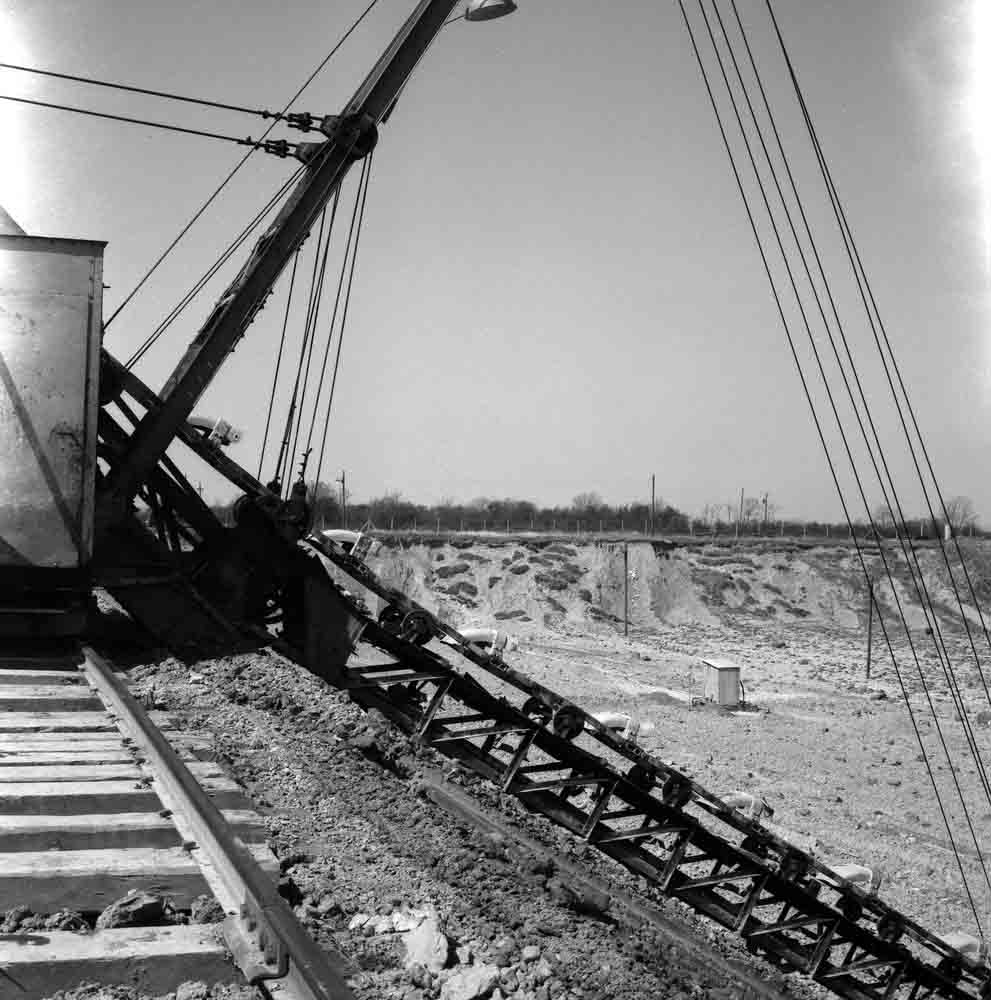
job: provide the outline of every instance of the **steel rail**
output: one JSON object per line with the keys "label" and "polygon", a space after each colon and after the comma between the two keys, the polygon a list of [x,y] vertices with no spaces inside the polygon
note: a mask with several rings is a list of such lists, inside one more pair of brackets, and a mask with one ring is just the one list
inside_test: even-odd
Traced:
{"label": "steel rail", "polygon": [[194,835],[196,847],[221,884],[226,899],[217,899],[227,911],[236,910],[223,924],[224,939],[249,982],[277,980],[280,997],[290,1000],[353,1000],[353,995],[344,980],[341,958],[334,959],[308,935],[267,875],[238,840],[221,813],[116,673],[110,663],[90,646],[84,646],[81,670],[117,718],[118,722],[141,748],[158,779],[181,810],[182,816]]}

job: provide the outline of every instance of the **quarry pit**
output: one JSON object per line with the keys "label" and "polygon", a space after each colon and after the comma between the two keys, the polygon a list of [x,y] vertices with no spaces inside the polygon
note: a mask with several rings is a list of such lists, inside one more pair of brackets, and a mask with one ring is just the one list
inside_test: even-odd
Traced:
{"label": "quarry pit", "polygon": [[[776,539],[733,544],[689,541],[382,535],[369,563],[373,571],[457,628],[496,627],[509,638],[505,657],[512,665],[594,713],[626,713],[638,721],[640,745],[721,795],[742,790],[764,798],[774,811],[768,827],[831,865],[863,863],[884,873],[881,895],[942,933],[968,927],[968,905],[903,702],[922,698],[920,679],[904,669],[907,638],[895,629],[891,588],[877,584],[871,672],[867,677],[867,587],[854,548]],[[655,907],[675,932],[574,909],[562,871],[439,809],[425,791],[424,773],[437,764],[380,720],[363,716],[343,695],[274,654],[264,651],[195,664],[140,656],[131,674],[148,704],[212,739],[219,758],[268,813],[273,847],[300,893],[294,902],[317,936],[352,960],[356,995],[416,1000],[459,995],[458,971],[495,963],[499,985],[477,994],[523,1000],[666,997],[825,996],[817,986],[780,975],[678,903],[645,893],[629,876],[474,777],[446,765],[446,780],[608,889]],[[411,972],[396,941],[378,925],[391,915],[427,905],[435,908],[460,959],[437,976]],[[967,638],[956,621],[939,549],[918,550],[930,592],[946,606],[945,639],[958,663],[966,664]],[[740,665],[744,704],[723,709],[702,699],[703,659],[724,658]],[[991,712],[976,669],[963,666],[957,673],[981,752],[991,750]],[[935,661],[920,663],[954,755],[964,752],[951,697]],[[914,640],[925,639],[925,618],[891,542],[895,587]],[[986,600],[988,546],[975,541],[964,552],[980,598]],[[961,860],[973,885],[979,884],[976,853],[963,847]],[[904,671],[899,683],[882,637],[885,628]],[[967,794],[978,775],[961,768],[956,775]],[[524,947],[546,959],[540,970],[522,959]],[[877,548],[866,551],[869,568],[880,562]],[[380,599],[365,592],[368,607],[377,612]],[[937,775],[948,766],[932,754]]]}

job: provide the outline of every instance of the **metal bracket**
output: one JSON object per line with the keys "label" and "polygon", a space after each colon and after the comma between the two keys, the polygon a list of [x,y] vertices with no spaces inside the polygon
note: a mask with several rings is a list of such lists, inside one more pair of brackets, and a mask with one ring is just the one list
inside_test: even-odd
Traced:
{"label": "metal bracket", "polygon": [[285,944],[271,928],[262,910],[247,900],[242,903],[240,915],[227,917],[223,922],[224,936],[235,963],[250,984],[285,977],[289,970],[289,954]]}

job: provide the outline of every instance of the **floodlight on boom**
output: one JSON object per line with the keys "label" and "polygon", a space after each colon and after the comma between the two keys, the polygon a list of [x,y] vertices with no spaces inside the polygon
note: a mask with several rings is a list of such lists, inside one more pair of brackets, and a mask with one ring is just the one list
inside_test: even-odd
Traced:
{"label": "floodlight on boom", "polygon": [[513,13],[517,8],[517,4],[512,0],[469,0],[464,16],[465,20],[475,22],[491,20]]}

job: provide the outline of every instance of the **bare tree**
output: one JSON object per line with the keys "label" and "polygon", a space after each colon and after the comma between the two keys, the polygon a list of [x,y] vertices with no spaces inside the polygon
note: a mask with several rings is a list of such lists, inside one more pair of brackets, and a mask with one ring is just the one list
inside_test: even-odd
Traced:
{"label": "bare tree", "polygon": [[597,510],[603,506],[603,502],[601,496],[593,491],[580,493],[573,498],[572,505],[573,509],[580,512],[585,512]]}
{"label": "bare tree", "polygon": [[745,497],[743,504],[743,522],[757,521],[761,518],[763,511],[763,502],[761,498],[753,497]]}
{"label": "bare tree", "polygon": [[712,503],[708,503],[703,506],[701,513],[701,518],[705,524],[712,525],[719,520],[724,505]]}
{"label": "bare tree", "polygon": [[967,496],[954,496],[945,501],[946,514],[950,525],[954,533],[960,534],[977,523],[977,515],[973,501]]}
{"label": "bare tree", "polygon": [[875,508],[872,515],[875,524],[879,529],[886,530],[893,528],[895,522],[894,517],[887,503],[879,503]]}

